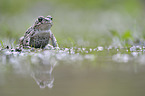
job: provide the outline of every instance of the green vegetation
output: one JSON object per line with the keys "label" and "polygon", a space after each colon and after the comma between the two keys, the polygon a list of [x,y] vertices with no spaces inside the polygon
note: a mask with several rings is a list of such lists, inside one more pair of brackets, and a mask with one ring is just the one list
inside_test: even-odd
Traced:
{"label": "green vegetation", "polygon": [[1,47],[1,48],[5,48],[4,47],[3,41],[0,41]]}
{"label": "green vegetation", "polygon": [[[59,45],[62,47],[91,47],[95,48],[99,45],[104,46],[108,46],[112,44],[112,38],[118,38],[123,46],[129,46],[127,41],[131,41],[133,42],[139,39],[145,39],[144,32],[141,30],[145,30],[144,27],[144,20],[141,20],[141,18],[144,14],[143,13],[143,5],[142,5],[144,1],[134,0],[98,0],[45,0],[41,0],[41,2],[38,0],[23,0],[25,1],[17,0],[1,0],[0,3],[0,13],[1,11],[0,18],[0,39],[1,41],[6,40],[15,40],[18,44],[18,40],[25,32],[34,22],[37,17],[41,15],[46,16],[49,14],[53,16],[54,18],[54,24],[52,28],[52,31],[55,35],[58,40]],[[134,26],[134,20],[138,23]],[[2,46],[2,41],[1,43]]]}

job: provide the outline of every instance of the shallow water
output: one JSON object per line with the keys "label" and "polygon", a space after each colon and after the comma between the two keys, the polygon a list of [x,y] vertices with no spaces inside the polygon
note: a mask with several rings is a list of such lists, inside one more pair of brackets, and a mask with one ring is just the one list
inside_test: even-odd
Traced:
{"label": "shallow water", "polygon": [[145,93],[145,66],[144,59],[145,55],[144,53],[144,49],[137,46],[134,46],[130,48],[121,48],[123,49],[115,48],[107,48],[99,46],[99,47],[93,49],[89,48],[69,48],[71,49],[66,48],[59,50],[39,50],[31,52],[30,50],[26,50],[20,53],[18,52],[11,52],[8,50],[1,50],[0,69],[0,96],[27,96],[32,95],[38,96],[42,95],[59,96],[114,96],[143,96]]}

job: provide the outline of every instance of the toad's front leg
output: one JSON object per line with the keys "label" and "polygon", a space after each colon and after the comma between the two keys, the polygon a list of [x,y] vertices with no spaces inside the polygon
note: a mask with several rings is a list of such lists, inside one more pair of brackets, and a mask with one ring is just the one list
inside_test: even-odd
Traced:
{"label": "toad's front leg", "polygon": [[54,35],[50,32],[50,38],[52,42],[53,47],[59,47],[56,39]]}

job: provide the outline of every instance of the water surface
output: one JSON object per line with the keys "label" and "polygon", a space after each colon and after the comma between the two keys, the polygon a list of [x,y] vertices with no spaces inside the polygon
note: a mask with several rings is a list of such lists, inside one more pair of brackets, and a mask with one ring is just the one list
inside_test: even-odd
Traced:
{"label": "water surface", "polygon": [[102,47],[98,47],[93,49],[89,48],[69,48],[71,49],[66,48],[57,51],[55,50],[39,50],[36,52],[29,52],[28,50],[20,53],[18,52],[2,51],[0,63],[1,68],[0,73],[0,96],[20,96],[33,95],[38,96],[43,95],[58,96],[56,95],[63,96],[87,96],[91,95],[92,96],[138,96],[136,95],[142,96],[145,94],[144,89],[145,91],[145,66],[144,59],[145,55],[144,55],[142,50],[136,51],[132,51],[125,49],[127,48],[121,49],[107,49]]}

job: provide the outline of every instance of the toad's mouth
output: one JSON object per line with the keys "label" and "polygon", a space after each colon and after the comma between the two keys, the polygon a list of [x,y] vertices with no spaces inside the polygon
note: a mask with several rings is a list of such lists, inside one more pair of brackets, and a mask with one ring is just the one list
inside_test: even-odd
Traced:
{"label": "toad's mouth", "polygon": [[36,25],[35,28],[41,30],[48,30],[52,27],[52,23],[41,23],[40,25],[40,23]]}
{"label": "toad's mouth", "polygon": [[51,23],[40,23],[42,24],[37,24],[37,26],[41,26],[52,25]]}

